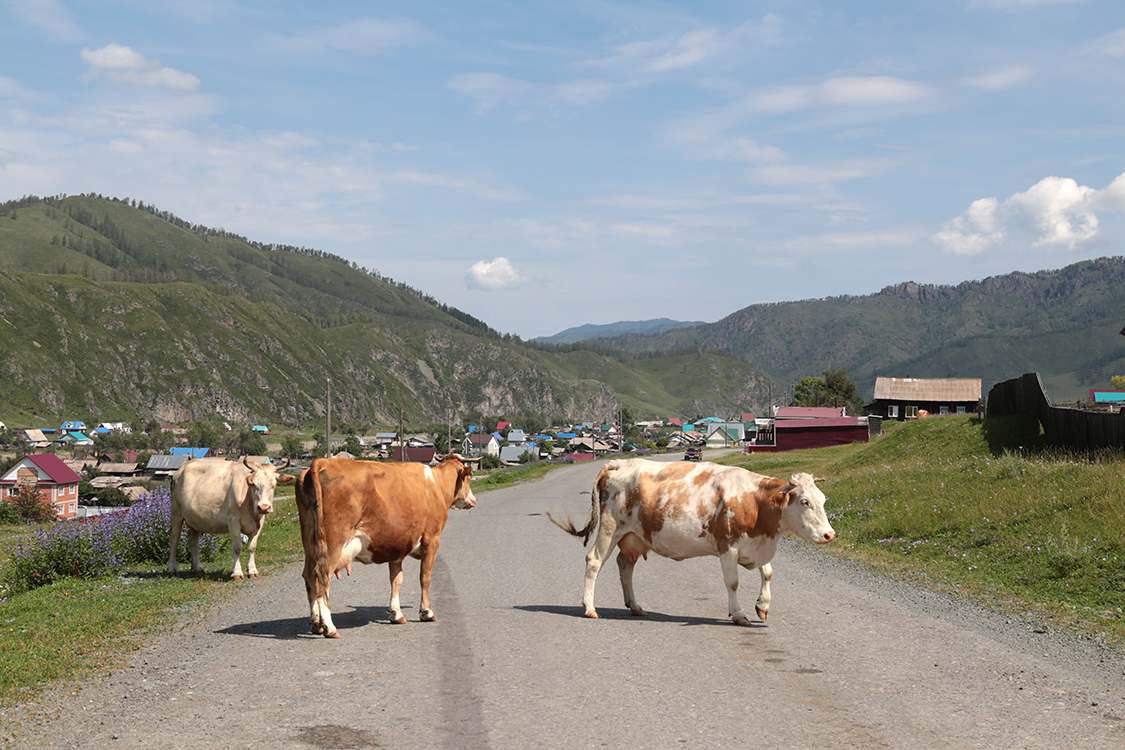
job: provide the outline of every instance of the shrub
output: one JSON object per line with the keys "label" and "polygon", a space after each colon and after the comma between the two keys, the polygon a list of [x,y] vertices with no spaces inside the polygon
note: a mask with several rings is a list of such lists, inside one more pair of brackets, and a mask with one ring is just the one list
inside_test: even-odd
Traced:
{"label": "shrub", "polygon": [[[63,577],[91,578],[115,572],[128,565],[167,562],[170,521],[170,492],[162,488],[141,497],[129,510],[85,519],[73,519],[40,525],[29,539],[15,546],[3,575],[5,585],[9,593],[18,593],[51,583]],[[203,534],[200,541],[200,558],[210,562],[225,545],[226,537]],[[190,556],[187,543],[180,543],[177,558],[186,563]]]}
{"label": "shrub", "polygon": [[45,500],[43,495],[35,485],[21,485],[18,490],[12,502],[16,507],[22,519],[29,522],[43,522],[55,520],[55,513],[53,506]]}

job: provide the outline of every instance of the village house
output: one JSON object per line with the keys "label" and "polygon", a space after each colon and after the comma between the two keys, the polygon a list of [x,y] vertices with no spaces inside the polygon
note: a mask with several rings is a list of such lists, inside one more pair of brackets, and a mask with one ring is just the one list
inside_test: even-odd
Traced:
{"label": "village house", "polygon": [[461,454],[468,457],[476,457],[486,455],[490,455],[499,457],[500,451],[500,441],[497,435],[488,433],[474,432],[463,439],[461,445]]}
{"label": "village house", "polygon": [[11,502],[23,486],[33,486],[38,489],[44,502],[53,508],[57,517],[61,519],[72,518],[77,514],[79,475],[70,468],[55,454],[47,453],[26,456],[9,469],[0,479],[0,495],[6,501]]}
{"label": "village house", "polygon": [[979,411],[981,399],[981,379],[929,379],[886,377],[876,377],[873,402],[864,406],[865,413],[888,419],[906,420],[921,416],[974,413]]}

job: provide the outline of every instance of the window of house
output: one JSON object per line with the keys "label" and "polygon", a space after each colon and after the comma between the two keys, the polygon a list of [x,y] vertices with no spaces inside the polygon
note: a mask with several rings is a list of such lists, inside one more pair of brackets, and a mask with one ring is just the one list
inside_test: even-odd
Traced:
{"label": "window of house", "polygon": [[888,406],[888,418],[898,418],[898,404],[893,404]]}
{"label": "window of house", "polygon": [[966,412],[966,407],[962,405],[958,406],[957,405],[956,413],[959,414],[965,414]]}
{"label": "window of house", "polygon": [[939,414],[942,415],[947,415],[951,412],[949,412],[949,407],[945,405],[941,405],[939,408]]}
{"label": "window of house", "polygon": [[904,414],[906,419],[913,419],[917,418],[918,406],[909,405],[904,407],[905,411]]}

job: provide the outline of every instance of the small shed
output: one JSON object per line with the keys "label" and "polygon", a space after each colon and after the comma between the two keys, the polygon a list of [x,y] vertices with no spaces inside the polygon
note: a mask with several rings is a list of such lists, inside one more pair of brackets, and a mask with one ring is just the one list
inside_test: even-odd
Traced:
{"label": "small shed", "polygon": [[150,457],[146,468],[147,473],[155,480],[166,480],[171,478],[172,474],[182,466],[181,465],[192,458],[188,455],[184,454],[176,455],[168,455],[158,454]]}

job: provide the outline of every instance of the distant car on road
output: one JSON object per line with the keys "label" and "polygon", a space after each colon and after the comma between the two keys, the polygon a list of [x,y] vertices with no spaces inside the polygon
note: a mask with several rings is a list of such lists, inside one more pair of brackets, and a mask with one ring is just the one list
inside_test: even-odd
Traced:
{"label": "distant car on road", "polygon": [[702,449],[699,447],[689,447],[685,450],[684,459],[686,461],[702,461]]}

